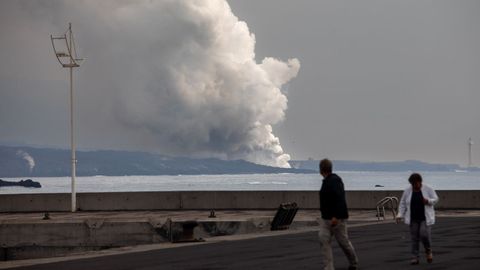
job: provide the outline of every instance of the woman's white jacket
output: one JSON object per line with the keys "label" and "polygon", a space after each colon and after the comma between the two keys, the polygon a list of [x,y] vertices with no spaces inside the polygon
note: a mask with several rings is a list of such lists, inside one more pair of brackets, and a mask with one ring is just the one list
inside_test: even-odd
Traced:
{"label": "woman's white jacket", "polygon": [[[435,224],[435,217],[434,206],[439,200],[439,199],[435,191],[430,187],[424,184],[422,184],[421,190],[423,197],[429,201],[425,206],[425,210],[426,224],[427,226]],[[410,225],[410,213],[411,209],[410,209],[412,194],[412,187],[411,185],[405,189],[400,200],[398,210],[397,218],[403,218],[406,225]]]}

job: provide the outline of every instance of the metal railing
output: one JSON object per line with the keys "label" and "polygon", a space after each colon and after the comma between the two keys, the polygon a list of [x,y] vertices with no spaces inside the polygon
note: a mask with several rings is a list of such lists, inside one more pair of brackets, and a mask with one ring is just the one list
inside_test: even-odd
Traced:
{"label": "metal railing", "polygon": [[385,208],[387,207],[388,210],[388,206],[389,207],[393,215],[393,219],[397,218],[396,217],[396,210],[398,206],[399,201],[397,197],[391,196],[393,197],[386,197],[377,202],[376,206],[377,216],[378,220],[382,219],[385,220]]}

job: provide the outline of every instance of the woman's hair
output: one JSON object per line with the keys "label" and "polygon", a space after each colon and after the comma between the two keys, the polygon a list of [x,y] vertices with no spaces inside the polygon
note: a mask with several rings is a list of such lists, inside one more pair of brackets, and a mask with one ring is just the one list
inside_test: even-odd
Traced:
{"label": "woman's hair", "polygon": [[408,178],[409,183],[413,185],[416,182],[420,182],[421,184],[422,180],[422,176],[418,173],[412,173],[409,178],[409,180]]}

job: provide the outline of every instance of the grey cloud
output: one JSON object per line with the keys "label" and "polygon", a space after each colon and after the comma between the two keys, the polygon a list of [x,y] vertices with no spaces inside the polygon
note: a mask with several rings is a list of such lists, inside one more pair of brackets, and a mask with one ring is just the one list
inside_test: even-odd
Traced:
{"label": "grey cloud", "polygon": [[[242,159],[274,166],[288,167],[289,155],[284,152],[271,127],[284,119],[288,100],[281,90],[282,86],[297,75],[300,65],[298,60],[292,59],[285,62],[269,57],[258,63],[255,58],[255,38],[246,25],[234,15],[226,1],[168,1],[49,1],[45,3],[40,1],[3,4],[2,13],[17,14],[2,19],[3,32],[20,32],[21,37],[14,37],[13,44],[1,45],[0,51],[13,57],[10,62],[19,72],[10,72],[7,67],[2,67],[2,97],[18,103],[32,91],[33,84],[22,80],[31,76],[51,94],[52,100],[30,100],[25,105],[33,107],[50,106],[66,103],[66,92],[51,81],[60,79],[67,74],[57,67],[50,48],[43,43],[48,40],[48,33],[63,33],[68,22],[72,21],[80,54],[87,59],[75,75],[78,121],[78,138],[80,146],[87,148],[116,148],[154,151],[169,154],[201,156],[214,156],[233,159]],[[67,109],[61,105],[53,114],[43,111],[51,120],[28,136],[19,133],[18,138],[42,144],[59,144],[59,133],[65,133],[65,123],[55,114]],[[20,123],[10,121],[11,116],[0,116],[1,122],[11,122],[1,129],[17,130],[26,129],[33,120],[25,113],[17,112]],[[36,56],[31,63],[36,69],[12,59],[22,54],[14,45],[22,41],[27,42],[24,49]],[[21,85],[21,92],[11,94],[12,89],[7,80]],[[7,141],[16,135],[14,130],[10,136],[2,136]],[[36,49],[35,44],[42,44]]]}

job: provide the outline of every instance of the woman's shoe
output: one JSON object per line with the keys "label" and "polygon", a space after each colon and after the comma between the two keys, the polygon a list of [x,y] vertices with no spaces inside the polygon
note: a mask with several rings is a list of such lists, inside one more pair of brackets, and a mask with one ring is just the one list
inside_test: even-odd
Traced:
{"label": "woman's shoe", "polygon": [[410,264],[413,265],[418,265],[419,263],[419,259],[417,258],[413,258],[412,260],[411,258]]}
{"label": "woman's shoe", "polygon": [[434,262],[433,261],[433,254],[431,250],[428,250],[426,253],[427,262],[430,263]]}

